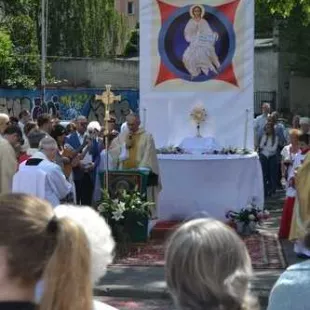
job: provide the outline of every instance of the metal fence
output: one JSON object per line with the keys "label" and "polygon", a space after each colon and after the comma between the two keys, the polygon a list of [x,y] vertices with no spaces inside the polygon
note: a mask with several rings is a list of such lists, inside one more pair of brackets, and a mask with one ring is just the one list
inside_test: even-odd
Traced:
{"label": "metal fence", "polygon": [[254,114],[256,115],[261,114],[261,109],[262,103],[264,103],[266,102],[270,104],[272,112],[276,110],[276,103],[277,95],[276,91],[259,91],[254,93]]}

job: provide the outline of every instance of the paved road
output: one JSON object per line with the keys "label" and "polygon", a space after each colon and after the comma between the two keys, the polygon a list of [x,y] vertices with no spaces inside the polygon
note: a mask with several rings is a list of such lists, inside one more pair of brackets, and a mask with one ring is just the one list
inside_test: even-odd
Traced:
{"label": "paved road", "polygon": [[[104,301],[121,310],[139,309],[152,310],[159,310],[174,309],[164,281],[164,268],[160,267],[110,267],[106,276],[102,280],[95,290],[95,295],[104,299]],[[266,309],[268,301],[268,297],[271,289],[277,279],[284,270],[255,270],[255,278],[252,284],[254,293],[259,296],[262,309]],[[264,224],[264,229],[274,232],[278,232],[279,220],[281,215],[284,197],[284,192],[278,192],[274,197],[266,201],[266,207],[271,213],[271,218]],[[288,266],[298,261],[292,250],[292,245],[288,242],[282,242],[283,249]]]}

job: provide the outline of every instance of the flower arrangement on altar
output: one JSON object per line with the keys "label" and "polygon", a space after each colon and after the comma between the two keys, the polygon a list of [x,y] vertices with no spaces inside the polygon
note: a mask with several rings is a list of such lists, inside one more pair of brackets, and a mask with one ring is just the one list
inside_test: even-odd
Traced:
{"label": "flower arrangement on altar", "polygon": [[[148,221],[152,215],[152,211],[156,203],[146,201],[146,195],[142,195],[136,188],[133,192],[127,192],[126,190],[122,190],[117,193],[116,198],[111,197],[111,196],[107,190],[103,190],[102,198],[97,208],[98,212],[105,218],[111,227],[114,238],[119,242],[130,241],[128,242],[136,241],[137,237],[132,235],[138,230],[143,230],[145,235],[141,239],[147,239],[147,229]],[[138,236],[139,242],[142,236]]]}
{"label": "flower arrangement on altar", "polygon": [[[245,155],[252,154],[252,151],[248,149],[245,149],[230,147],[226,148],[221,149],[223,150],[217,151],[213,151],[213,154],[218,155]],[[205,154],[207,154],[206,152]]]}
{"label": "flower arrangement on altar", "polygon": [[201,124],[205,122],[207,117],[207,113],[205,108],[201,105],[196,105],[192,110],[190,116],[192,120],[196,123],[197,134],[196,135],[197,137],[201,137],[200,130]]}
{"label": "flower arrangement on altar", "polygon": [[167,147],[165,147],[157,149],[157,154],[187,154],[183,149],[179,147],[169,146]]}
{"label": "flower arrangement on altar", "polygon": [[236,228],[237,232],[243,235],[248,235],[252,233],[256,232],[257,225],[262,225],[263,221],[269,219],[269,212],[261,208],[257,207],[254,200],[246,207],[241,209],[239,212],[230,210],[226,213],[226,217],[229,223],[228,224],[233,227]]}

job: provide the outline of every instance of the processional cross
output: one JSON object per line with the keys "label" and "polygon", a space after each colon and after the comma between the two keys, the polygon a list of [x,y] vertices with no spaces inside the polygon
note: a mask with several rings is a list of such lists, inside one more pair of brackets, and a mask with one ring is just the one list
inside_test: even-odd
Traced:
{"label": "processional cross", "polygon": [[104,131],[105,143],[106,153],[105,174],[105,189],[108,190],[109,186],[109,156],[108,152],[109,140],[109,132],[110,110],[110,105],[117,101],[121,101],[121,97],[120,95],[116,96],[114,94],[111,90],[111,85],[105,85],[106,91],[101,94],[103,95],[96,95],[95,100],[101,101],[104,104],[105,108],[104,127],[105,127]]}

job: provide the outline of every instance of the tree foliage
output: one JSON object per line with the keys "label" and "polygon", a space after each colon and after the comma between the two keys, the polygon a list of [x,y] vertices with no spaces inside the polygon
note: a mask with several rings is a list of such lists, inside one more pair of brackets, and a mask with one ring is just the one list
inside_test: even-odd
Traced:
{"label": "tree foliage", "polygon": [[115,9],[113,0],[69,0],[65,1],[49,1],[49,12],[54,12],[49,15],[49,30],[48,51],[49,55],[76,57],[93,57],[112,56],[117,54],[123,47],[123,43],[127,38],[127,26],[124,17],[119,14]]}
{"label": "tree foliage", "polygon": [[[128,34],[127,20],[114,9],[114,0],[61,0],[55,1],[49,0],[47,8],[47,53],[48,59],[57,59],[57,57],[94,57],[113,56],[123,53]],[[0,57],[5,57],[6,61],[1,63],[2,74],[0,80],[2,86],[15,87],[24,87],[29,88],[34,87],[40,83],[41,26],[41,0],[1,0],[0,5],[0,13],[1,46],[5,45]],[[48,78],[50,72],[47,64],[47,70]]]}
{"label": "tree foliage", "polygon": [[139,52],[139,45],[140,35],[139,28],[139,24],[137,24],[134,30],[131,31],[131,34],[129,40],[126,45],[124,53],[124,56],[129,57],[133,57],[138,56]]}

